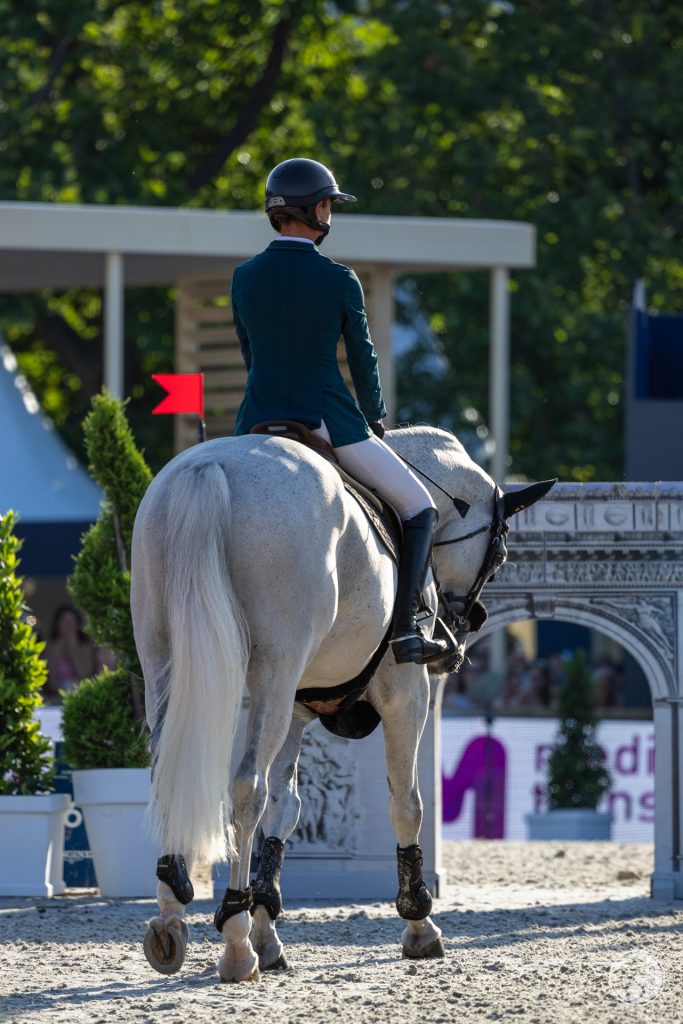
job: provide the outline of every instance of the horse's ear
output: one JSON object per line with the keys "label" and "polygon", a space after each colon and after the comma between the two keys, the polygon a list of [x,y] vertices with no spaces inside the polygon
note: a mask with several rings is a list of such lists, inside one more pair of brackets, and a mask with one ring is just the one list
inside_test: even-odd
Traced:
{"label": "horse's ear", "polygon": [[529,507],[544,497],[557,482],[557,478],[554,479],[538,482],[523,488],[505,493],[504,498],[504,517],[505,519]]}

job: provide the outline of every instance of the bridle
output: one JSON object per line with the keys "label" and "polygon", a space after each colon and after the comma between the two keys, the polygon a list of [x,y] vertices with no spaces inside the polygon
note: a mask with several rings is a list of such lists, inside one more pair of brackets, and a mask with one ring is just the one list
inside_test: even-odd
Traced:
{"label": "bridle", "polygon": [[[457,639],[467,632],[476,632],[486,620],[486,611],[479,599],[485,583],[492,581],[499,566],[499,559],[504,548],[509,526],[505,518],[505,496],[497,483],[493,498],[492,521],[462,536],[433,543],[434,548],[463,542],[487,531],[490,531],[490,539],[477,577],[466,595],[457,595],[450,591],[443,590],[432,564],[432,569],[443,619],[450,630],[455,633]],[[462,611],[458,612],[454,606],[463,605]]]}
{"label": "bridle", "polygon": [[[434,541],[433,548],[464,542],[488,530],[491,534],[480,570],[472,586],[466,595],[457,595],[450,591],[444,591],[436,573],[435,567],[432,560],[432,572],[437,592],[441,617],[448,628],[455,634],[456,640],[463,640],[464,634],[478,631],[487,619],[486,609],[479,599],[485,583],[493,579],[498,568],[498,563],[509,528],[505,515],[505,496],[497,482],[493,497],[492,521],[462,536],[443,541]],[[401,459],[436,487],[449,498],[461,517],[465,518],[470,508],[469,503],[453,495],[421,469],[401,454]],[[465,606],[459,614],[455,608],[455,604]]]}

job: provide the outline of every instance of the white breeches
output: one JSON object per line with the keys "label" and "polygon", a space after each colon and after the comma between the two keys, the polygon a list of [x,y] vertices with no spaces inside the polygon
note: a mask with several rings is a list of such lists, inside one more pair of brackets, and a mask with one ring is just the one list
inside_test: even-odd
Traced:
{"label": "white breeches", "polygon": [[[363,441],[333,449],[340,463],[347,472],[366,486],[374,489],[395,507],[402,520],[407,520],[427,508],[435,506],[430,493],[414,473],[392,450],[384,441],[374,436]],[[313,432],[330,443],[329,433],[324,422]]]}

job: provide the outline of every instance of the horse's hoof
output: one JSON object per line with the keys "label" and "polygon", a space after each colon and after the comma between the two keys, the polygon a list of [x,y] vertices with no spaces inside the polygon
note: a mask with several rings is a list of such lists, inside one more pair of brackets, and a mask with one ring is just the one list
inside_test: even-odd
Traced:
{"label": "horse's hoof", "polygon": [[143,950],[148,963],[158,972],[164,974],[172,974],[178,972],[184,961],[189,935],[188,929],[185,922],[177,918],[167,922],[160,918],[156,918],[151,921],[143,940]]}
{"label": "horse's hoof", "polygon": [[220,982],[225,983],[252,982],[258,982],[260,979],[260,973],[258,965],[246,975],[242,976],[237,972],[231,972],[230,976],[226,976],[219,970]]}
{"label": "horse's hoof", "polygon": [[289,964],[283,952],[274,962],[266,965],[260,964],[260,968],[264,971],[289,970]]}
{"label": "horse's hoof", "polygon": [[218,971],[221,982],[227,983],[248,982],[259,982],[260,976],[258,959],[254,953],[253,955],[237,963],[232,963],[226,960],[225,956],[221,957],[218,964]]}
{"label": "horse's hoof", "polygon": [[404,958],[416,959],[435,958],[442,958],[446,955],[441,937],[437,937],[421,949],[411,948],[403,945],[402,950],[402,954]]}

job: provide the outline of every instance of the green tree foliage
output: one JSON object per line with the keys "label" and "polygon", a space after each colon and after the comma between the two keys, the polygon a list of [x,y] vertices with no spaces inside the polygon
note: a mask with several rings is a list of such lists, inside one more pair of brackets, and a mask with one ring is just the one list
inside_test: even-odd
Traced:
{"label": "green tree foliage", "polygon": [[557,711],[560,721],[558,742],[548,761],[548,809],[583,808],[595,809],[603,795],[609,789],[610,777],[605,765],[605,755],[595,738],[597,722],[595,710],[595,691],[584,651],[577,651],[569,664],[568,677],[559,694]]}
{"label": "green tree foliage", "polygon": [[[300,152],[329,162],[346,188],[359,195],[358,213],[524,219],[538,227],[538,267],[513,276],[512,470],[584,480],[621,477],[625,317],[635,276],[643,275],[652,306],[676,312],[681,306],[683,266],[677,242],[682,227],[683,9],[671,0],[547,0],[516,4],[487,0],[343,0],[167,0],[152,5],[139,0],[42,0],[29,4],[0,0],[0,198],[9,199],[253,208],[260,205],[263,180],[272,163]],[[453,423],[457,403],[485,434],[488,377],[487,280],[482,272],[451,275],[410,275],[406,282],[431,334],[400,363],[399,400],[402,417]],[[0,300],[0,323],[48,411],[73,445],[89,396],[99,388],[101,315],[100,294],[89,292]],[[131,420],[159,466],[170,454],[170,427],[163,417],[148,416],[156,394],[148,375],[171,366],[173,309],[167,292],[131,290],[127,301],[128,375]],[[446,371],[427,357],[432,349],[448,358]]]}
{"label": "green tree foliage", "polygon": [[46,665],[39,655],[45,646],[38,641],[30,626],[22,620],[23,604],[22,579],[17,575],[19,564],[18,553],[21,543],[13,532],[16,521],[16,514],[10,510],[0,518],[0,795],[29,795],[50,790],[53,766],[49,740],[40,733],[40,727],[33,714],[42,703],[41,690],[46,678]]}
{"label": "green tree foliage", "polygon": [[[583,0],[547,0],[516,5],[468,0],[439,4],[418,0],[408,5],[379,0],[369,7],[392,30],[392,40],[376,56],[358,63],[359,84],[348,83],[337,98],[326,139],[356,193],[370,198],[371,212],[524,219],[537,225],[538,269],[514,275],[512,303],[512,469],[538,476],[551,469],[567,479],[618,478],[622,476],[622,420],[625,316],[635,276],[644,275],[651,303],[660,309],[681,310],[683,267],[677,240],[682,226],[683,116],[678,98],[683,87],[683,11],[676,3],[616,0],[598,4]],[[465,408],[487,409],[488,347],[486,336],[487,282],[483,274],[413,278],[426,315],[452,366],[446,382]],[[409,359],[399,382],[403,409],[409,409],[413,378]],[[346,158],[342,146],[352,137],[355,152]],[[439,415],[443,414],[447,390],[441,386]],[[351,90],[366,94],[353,104]]]}
{"label": "green tree foliage", "polygon": [[125,669],[105,670],[99,676],[82,681],[77,688],[65,695],[63,718],[64,752],[68,764],[77,769],[144,767],[149,764],[146,738],[135,716],[131,698],[129,673]]}
{"label": "green tree foliage", "polygon": [[96,644],[112,650],[120,662],[114,673],[106,669],[95,678],[83,681],[76,689],[64,694],[63,731],[67,760],[75,768],[140,767],[147,763],[147,741],[142,725],[143,717],[142,672],[135,645],[130,608],[130,565],[132,536],[135,514],[152,477],[142,454],[137,447],[125,414],[125,404],[103,392],[92,399],[92,407],[84,423],[85,442],[91,474],[104,491],[105,499],[100,517],[85,535],[68,587],[71,596],[88,617],[87,629]]}
{"label": "green tree foliage", "polygon": [[130,557],[133,525],[138,506],[151,480],[151,473],[136,445],[124,411],[124,404],[104,392],[93,397],[91,410],[84,423],[84,432],[90,472],[105,493],[102,514],[85,535],[68,587],[71,596],[88,617],[88,630],[96,645],[110,649],[117,655],[123,668],[138,677],[142,675],[135,646],[130,611]]}

